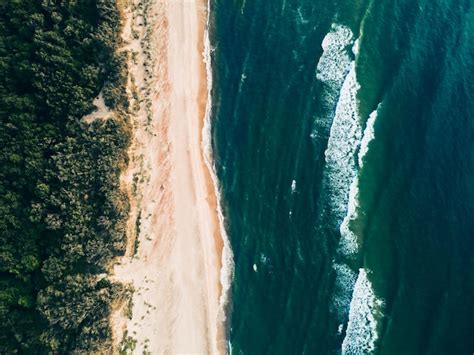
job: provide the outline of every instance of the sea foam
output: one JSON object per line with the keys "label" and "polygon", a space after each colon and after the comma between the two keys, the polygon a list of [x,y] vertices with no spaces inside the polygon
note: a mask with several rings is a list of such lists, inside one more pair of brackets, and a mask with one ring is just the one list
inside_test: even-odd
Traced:
{"label": "sea foam", "polygon": [[351,56],[348,49],[351,45],[353,41],[353,34],[349,28],[341,25],[333,24],[330,31],[323,40],[321,45],[323,52],[318,62],[316,72],[316,77],[323,85],[322,90],[320,95],[322,116],[316,119],[310,136],[314,141],[325,136],[331,125],[334,111],[339,97],[340,91],[351,65]]}
{"label": "sea foam", "polygon": [[362,130],[358,113],[356,96],[357,92],[360,87],[356,80],[355,69],[355,63],[352,61],[350,70],[345,80],[341,90],[330,132],[327,148],[325,152],[326,164],[326,175],[329,180],[328,184],[331,191],[330,198],[330,206],[334,216],[341,222],[346,214],[348,208],[349,192],[350,187],[357,174],[355,158],[362,136]]}
{"label": "sea foam", "polygon": [[350,186],[349,193],[349,197],[347,209],[347,213],[342,222],[340,226],[340,233],[341,237],[338,248],[338,252],[347,257],[353,256],[354,254],[358,253],[359,249],[358,241],[357,236],[350,228],[350,223],[357,218],[358,214],[357,213],[359,205],[358,202],[359,186],[358,188],[359,182],[358,178],[355,178],[352,182]]}
{"label": "sea foam", "polygon": [[[359,250],[357,236],[350,228],[350,222],[357,218],[358,200],[358,184],[356,160],[356,153],[361,140],[362,130],[357,109],[356,95],[359,87],[356,81],[354,63],[344,83],[336,111],[326,152],[326,170],[329,181],[328,187],[330,191],[329,200],[332,216],[339,225],[340,238],[337,253],[346,258],[356,255]],[[357,275],[345,263],[333,264],[336,275],[336,286],[333,303],[339,317],[339,321],[346,322],[350,309],[351,297]]]}
{"label": "sea foam", "polygon": [[373,290],[372,285],[367,276],[367,271],[360,268],[355,286],[350,306],[349,319],[345,337],[342,344],[342,354],[348,354],[355,355],[370,354],[375,351],[376,342],[378,338],[377,325],[377,319],[382,316],[382,312],[384,307],[384,302],[376,297]]}
{"label": "sea foam", "polygon": [[[234,269],[233,254],[230,241],[225,229],[225,225],[224,218],[221,206],[221,198],[220,189],[216,173],[212,151],[211,132],[212,96],[211,97],[213,81],[211,56],[212,50],[209,35],[209,25],[210,1],[208,1],[208,14],[204,38],[204,50],[203,55],[206,66],[207,82],[207,99],[205,117],[202,133],[202,147],[204,154],[204,160],[212,178],[216,195],[217,209],[220,232],[223,242],[223,247],[221,264],[220,279],[222,288],[219,303],[220,308],[219,313],[219,320],[225,322],[227,309]],[[229,342],[229,348],[231,352],[231,349]]]}
{"label": "sea foam", "polygon": [[357,273],[353,271],[350,267],[342,263],[333,263],[333,267],[336,272],[337,276],[335,282],[335,287],[333,301],[333,305],[336,311],[341,312],[341,310],[345,310],[345,314],[341,315],[340,321],[344,323],[347,319],[349,312],[349,306],[352,298],[352,294],[354,286],[356,282],[357,277]]}
{"label": "sea foam", "polygon": [[321,81],[330,85],[336,89],[340,89],[347,73],[351,60],[350,55],[347,50],[347,47],[353,43],[353,35],[351,30],[345,26],[333,24],[330,32],[324,38],[321,45],[323,52],[318,63],[316,77]]}

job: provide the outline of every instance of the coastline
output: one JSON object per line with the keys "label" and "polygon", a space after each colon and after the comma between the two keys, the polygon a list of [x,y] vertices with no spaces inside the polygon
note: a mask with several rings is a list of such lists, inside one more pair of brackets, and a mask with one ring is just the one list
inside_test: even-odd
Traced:
{"label": "coastline", "polygon": [[219,205],[216,181],[209,149],[210,81],[210,72],[205,62],[207,33],[208,5],[204,0],[191,2],[183,0],[156,3],[135,1],[129,9],[124,36],[127,50],[135,53],[129,61],[129,90],[132,97],[135,85],[141,97],[136,99],[135,105],[137,109],[133,117],[134,142],[130,154],[130,166],[123,176],[124,183],[132,193],[128,248],[126,255],[115,268],[113,278],[118,281],[131,284],[134,290],[129,310],[125,305],[111,317],[116,351],[126,348],[132,352],[171,353],[225,353],[226,349],[224,309],[228,285],[224,262],[229,252],[225,250],[228,246]]}
{"label": "coastline", "polygon": [[210,0],[207,0],[207,14],[203,32],[202,43],[199,47],[202,53],[205,70],[204,76],[206,80],[206,102],[204,118],[201,129],[202,134],[201,143],[205,166],[204,168],[208,174],[208,188],[213,200],[212,205],[215,210],[215,225],[218,226],[220,235],[217,237],[220,242],[220,258],[221,262],[220,271],[220,291],[218,317],[218,321],[220,325],[217,333],[218,347],[225,354],[229,349],[228,334],[230,327],[228,315],[229,311],[230,295],[234,269],[234,264],[233,253],[229,237],[225,228],[225,222],[221,202],[220,186],[215,169],[215,163],[212,151],[211,121],[212,113],[212,97],[213,79],[211,53],[212,51],[209,34],[210,26],[210,10],[211,12]]}

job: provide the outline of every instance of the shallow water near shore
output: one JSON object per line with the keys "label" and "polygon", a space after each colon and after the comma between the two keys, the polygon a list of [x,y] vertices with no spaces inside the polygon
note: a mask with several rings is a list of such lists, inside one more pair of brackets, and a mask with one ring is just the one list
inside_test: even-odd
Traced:
{"label": "shallow water near shore", "polygon": [[234,255],[235,271],[231,293],[232,311],[228,314],[232,352],[237,354],[362,353],[444,354],[473,352],[474,341],[470,335],[474,326],[474,220],[471,212],[474,201],[473,98],[474,50],[474,11],[469,1],[314,1],[279,0],[231,1],[211,0],[210,35],[213,78],[212,101],[212,140],[217,173],[222,191],[222,207]]}

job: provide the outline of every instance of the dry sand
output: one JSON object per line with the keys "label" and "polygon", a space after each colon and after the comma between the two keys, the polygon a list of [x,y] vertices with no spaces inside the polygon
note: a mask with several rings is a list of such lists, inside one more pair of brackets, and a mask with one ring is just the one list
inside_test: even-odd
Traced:
{"label": "dry sand", "polygon": [[100,93],[99,96],[94,99],[93,104],[95,106],[95,110],[90,114],[83,117],[83,120],[88,123],[90,123],[97,119],[103,120],[107,120],[109,118],[114,115],[114,112],[107,107],[104,100],[102,93]]}
{"label": "dry sand", "polygon": [[205,64],[203,60],[204,36],[207,14],[206,2],[185,0],[133,0],[125,12],[126,22],[123,36],[126,46],[122,49],[129,52],[129,78],[128,89],[135,112],[132,116],[133,124],[133,142],[130,151],[130,168],[123,176],[123,182],[130,195],[131,205],[127,254],[114,269],[113,280],[132,284],[134,290],[131,308],[131,319],[126,316],[126,305],[114,313],[112,320],[116,350],[128,343],[129,352],[159,354],[204,354],[225,353],[224,319],[220,303],[223,238],[219,222],[215,187],[204,158],[202,136],[208,91]]}

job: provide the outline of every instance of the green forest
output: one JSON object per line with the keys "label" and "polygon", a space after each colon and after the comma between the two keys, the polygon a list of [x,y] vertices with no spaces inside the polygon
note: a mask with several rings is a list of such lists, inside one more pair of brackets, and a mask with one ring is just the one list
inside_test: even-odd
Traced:
{"label": "green forest", "polygon": [[[126,69],[124,58],[116,53],[120,40],[120,13],[115,0],[1,0],[0,8],[0,285],[0,354],[84,353],[107,349],[110,333],[108,319],[113,301],[123,296],[126,290],[123,286],[111,283],[106,276],[114,257],[124,253],[126,219],[129,207],[126,194],[119,187],[119,172],[126,166],[130,132],[127,119],[128,103],[125,93]],[[117,112],[117,116],[87,124],[81,118],[94,110],[93,101],[102,91],[106,104]]]}

